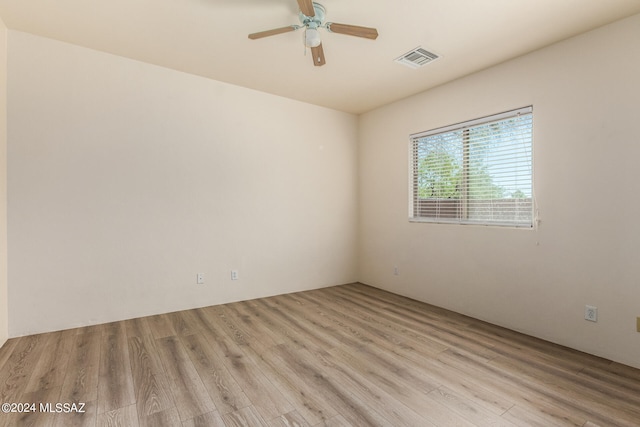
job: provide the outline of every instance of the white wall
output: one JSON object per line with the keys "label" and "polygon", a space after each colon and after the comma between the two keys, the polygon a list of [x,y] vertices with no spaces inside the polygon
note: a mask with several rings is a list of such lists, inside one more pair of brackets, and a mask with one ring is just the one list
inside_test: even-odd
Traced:
{"label": "white wall", "polygon": [[4,344],[8,337],[8,300],[7,277],[7,154],[7,120],[6,109],[7,99],[6,95],[7,59],[7,29],[1,18],[0,20],[0,347]]}
{"label": "white wall", "polygon": [[[359,280],[366,283],[640,368],[640,335],[635,330],[636,316],[640,316],[640,183],[638,121],[640,114],[640,14],[360,116],[359,176],[360,196]],[[534,135],[535,189],[542,223],[537,231],[504,228],[408,223],[408,139],[410,134],[528,105],[534,105]],[[585,303],[599,308],[599,323],[583,321]],[[416,72],[429,73],[428,66]],[[392,275],[396,264],[400,275]]]}
{"label": "white wall", "polygon": [[[351,282],[356,280],[357,160],[357,117],[350,115],[14,31],[9,31],[8,184],[10,335],[16,336]],[[205,285],[196,285],[196,272],[205,274]],[[230,270],[239,269],[239,281],[230,281]]]}

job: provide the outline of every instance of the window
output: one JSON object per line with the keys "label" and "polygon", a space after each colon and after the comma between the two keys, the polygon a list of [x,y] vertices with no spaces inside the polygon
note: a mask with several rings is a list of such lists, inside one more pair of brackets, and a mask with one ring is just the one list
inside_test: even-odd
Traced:
{"label": "window", "polygon": [[532,111],[532,106],[520,109],[434,130],[411,136],[410,158],[412,169],[411,178],[410,221],[533,227]]}

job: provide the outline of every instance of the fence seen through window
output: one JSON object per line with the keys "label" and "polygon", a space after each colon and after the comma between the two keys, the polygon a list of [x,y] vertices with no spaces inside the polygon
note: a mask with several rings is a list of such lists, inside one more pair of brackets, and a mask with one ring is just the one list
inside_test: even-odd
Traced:
{"label": "fence seen through window", "polygon": [[497,225],[523,227],[533,227],[533,108],[528,107],[438,129],[411,136],[411,171],[410,221]]}

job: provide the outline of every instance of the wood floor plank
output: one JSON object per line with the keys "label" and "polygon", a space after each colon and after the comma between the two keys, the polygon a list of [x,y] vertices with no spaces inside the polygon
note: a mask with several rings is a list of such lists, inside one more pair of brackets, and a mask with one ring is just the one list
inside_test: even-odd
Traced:
{"label": "wood floor plank", "polygon": [[263,417],[268,420],[293,410],[293,406],[269,380],[254,362],[250,359],[232,336],[236,334],[236,328],[231,328],[228,333],[224,333],[228,327],[227,322],[220,320],[216,310],[202,309],[207,319],[209,335],[206,336],[215,351],[223,358],[227,360],[226,367],[235,379],[254,406]]}
{"label": "wood floor plank", "polygon": [[126,334],[122,328],[115,334],[102,334],[101,339],[101,355],[99,371],[98,394],[98,414],[115,410],[132,405],[136,403],[127,344],[126,338]]}
{"label": "wood floor plank", "polygon": [[[466,377],[451,371],[442,376],[442,366],[432,357],[449,348],[432,341],[420,334],[396,327],[393,323],[373,315],[368,311],[356,307],[348,300],[343,298],[335,299],[330,298],[332,293],[327,292],[322,294],[317,293],[312,296],[301,295],[297,298],[308,298],[316,302],[316,307],[324,307],[336,305],[342,310],[334,309],[333,311],[351,324],[357,325],[371,335],[379,348],[385,347],[388,351],[411,361],[410,371],[425,371],[437,382],[442,383],[460,393],[482,403],[488,409],[493,411],[497,414],[501,414],[513,406],[513,402],[486,389],[481,383],[469,381]],[[284,299],[297,297],[286,295]]]}
{"label": "wood floor plank", "polygon": [[17,426],[30,426],[53,427],[55,420],[55,413],[51,413],[41,410],[40,403],[52,403],[54,406],[59,399],[61,388],[57,387],[53,388],[49,387],[36,391],[24,393],[20,398],[15,400],[15,402],[27,403],[35,405],[35,409],[28,412],[10,414],[10,422],[6,425]]}
{"label": "wood floor plank", "polygon": [[[347,368],[341,363],[332,357],[330,353],[322,351],[311,354],[306,350],[295,350],[299,360],[310,361],[322,369],[331,383],[335,383],[340,390],[348,390],[355,398],[358,403],[363,406],[370,415],[377,414],[385,421],[380,424],[405,425],[433,426],[431,412],[425,411],[424,400],[424,395],[415,391],[416,400],[420,401],[420,405],[412,405],[409,400],[401,398],[397,395],[386,391],[384,385],[374,380],[368,376]],[[348,419],[352,416],[350,409],[354,409],[354,405],[339,409],[340,414]],[[350,420],[354,422],[360,421],[357,416]],[[429,417],[422,416],[429,412]],[[338,349],[331,349],[332,353]],[[417,406],[419,410],[413,410]],[[430,407],[429,411],[434,408]]]}
{"label": "wood floor plank", "polygon": [[[384,301],[379,301],[380,296],[374,297],[357,293],[353,304],[363,308],[368,308],[375,311],[379,316],[404,326],[404,327],[417,333],[427,334],[430,339],[440,343],[446,347],[454,347],[459,351],[465,351],[477,358],[481,358],[487,361],[500,355],[492,351],[492,345],[485,339],[480,339],[474,334],[466,330],[471,320],[454,314],[448,317],[446,312],[442,314],[440,310],[432,312],[428,310],[413,308],[412,301],[407,301],[408,307],[403,307],[398,304],[390,304]],[[346,291],[342,288],[337,291],[353,298],[353,292]]]}
{"label": "wood floor plank", "polygon": [[48,334],[40,334],[21,338],[15,345],[10,357],[6,361],[0,374],[0,402],[5,403],[17,402],[17,398],[23,393],[30,379],[33,370],[47,342]]}
{"label": "wood floor plank", "polygon": [[563,399],[557,399],[555,395],[544,389],[512,372],[500,369],[488,363],[482,363],[470,358],[467,354],[450,349],[437,356],[438,362],[442,363],[445,371],[452,370],[457,371],[486,384],[490,384],[493,392],[512,399],[516,404],[538,412],[543,412],[556,419],[559,426],[568,423],[582,426],[587,416],[576,408],[567,407]]}
{"label": "wood floor plank", "polygon": [[112,322],[101,325],[101,331],[103,335],[126,335],[126,329],[124,321],[115,321],[117,322]]}
{"label": "wood floor plank", "polygon": [[252,300],[248,302],[243,302],[228,304],[224,306],[225,309],[224,314],[232,319],[245,336],[259,336],[260,340],[252,340],[251,344],[253,345],[255,350],[260,353],[285,342],[286,340],[268,324],[268,319],[263,316],[261,311]]}
{"label": "wood floor plank", "polygon": [[[258,303],[266,307],[273,315],[277,317],[282,324],[288,324],[295,328],[299,334],[304,334],[306,337],[305,345],[312,345],[316,347],[326,349],[339,347],[343,346],[344,334],[337,330],[334,324],[328,319],[312,310],[305,310],[297,307],[283,306],[282,301],[266,300],[259,300]],[[351,338],[347,337],[350,342],[354,342]]]}
{"label": "wood floor plank", "polygon": [[242,324],[243,321],[242,316],[234,316],[233,310],[232,310],[226,305],[212,307],[210,311],[213,313],[218,324],[223,326],[224,332],[233,339],[238,346],[243,347],[253,345],[258,352],[275,344],[270,339],[269,335],[262,337],[259,341],[255,338],[259,335]]}
{"label": "wood floor plank", "polygon": [[201,415],[192,419],[185,421],[182,424],[183,427],[226,427],[222,418],[220,414],[216,411]]}
{"label": "wood floor plank", "polygon": [[74,330],[67,330],[49,334],[46,345],[30,376],[30,380],[24,392],[32,392],[44,389],[62,386],[65,376],[68,362],[76,334]]}
{"label": "wood floor plank", "polygon": [[516,404],[511,396],[498,393],[494,390],[491,383],[487,383],[481,379],[476,379],[456,370],[449,369],[437,359],[424,358],[417,362],[418,369],[423,369],[436,381],[445,386],[453,390],[460,395],[473,400],[487,409],[499,415],[504,413]]}
{"label": "wood floor plank", "polygon": [[611,390],[611,394],[623,393],[625,398],[633,398],[640,407],[640,381],[631,377],[626,377],[616,372],[598,367],[586,367],[578,373],[578,376],[588,378],[599,385],[595,386],[599,389]]}
{"label": "wood floor plank", "polygon": [[[484,363],[490,360],[484,357],[480,357],[464,345],[457,346],[453,340],[451,344],[455,351],[451,352],[447,351],[445,354],[455,354],[458,358],[466,360],[460,364],[465,367]],[[435,333],[438,334],[447,333],[447,329],[454,327],[463,330],[468,327],[469,323],[468,318],[453,315],[452,318],[442,324]],[[561,420],[569,416],[567,411],[559,408],[546,400],[547,396],[537,396],[534,394],[536,402],[535,405],[539,405],[540,400],[544,401],[542,407],[554,414]],[[425,330],[432,334],[433,332],[432,322],[439,316],[447,314],[441,309],[434,309],[434,314],[425,319]],[[487,384],[491,383],[492,377],[488,376],[483,380],[484,375],[472,369],[473,375],[468,378],[480,377],[480,382]],[[508,385],[504,393],[497,393],[502,395],[503,399],[513,399],[514,393],[517,389],[510,389]],[[447,339],[459,339],[460,333],[456,331],[455,333],[451,333]],[[521,398],[521,403],[529,404],[525,392],[525,396]],[[341,289],[345,287],[340,287],[339,292],[352,292],[354,289]],[[398,323],[410,326],[405,320],[398,318]],[[377,302],[386,307],[383,299]],[[396,296],[391,296],[393,300],[403,298]],[[407,301],[408,306],[415,304],[415,302]],[[431,310],[430,306],[424,304],[424,308]],[[501,375],[497,375],[498,380],[504,379]],[[373,303],[369,299],[366,304]],[[364,295],[360,298],[370,298]],[[482,352],[482,346],[477,349]],[[492,387],[493,391],[502,391],[500,390],[493,390],[496,387]],[[456,372],[450,370],[444,372]],[[374,290],[374,294],[379,292]],[[450,362],[449,358],[445,360]]]}
{"label": "wood floor plank", "polygon": [[636,387],[625,388],[619,383],[614,386],[610,383],[605,383],[600,378],[596,378],[592,375],[583,375],[584,370],[578,373],[568,371],[563,367],[559,365],[551,365],[543,358],[523,353],[509,354],[509,357],[497,359],[494,362],[499,363],[506,360],[510,363],[525,366],[527,371],[531,375],[541,380],[553,381],[555,387],[563,387],[572,391],[580,387],[587,396],[597,402],[607,398],[613,398],[620,409],[626,411],[640,419],[640,396],[632,391],[639,389]]}
{"label": "wood floor plank", "polygon": [[332,298],[330,294],[314,294],[312,295],[299,295],[301,296],[289,295],[283,296],[282,300],[293,299],[307,299],[318,302],[318,307],[325,309],[335,307],[332,311],[344,317],[347,321],[355,323],[388,344],[392,351],[398,351],[405,350],[418,352],[422,355],[434,355],[447,349],[449,347],[435,341],[431,340],[423,334],[419,334],[403,328],[399,328],[393,323],[373,314],[370,310],[366,310],[358,307],[349,301],[346,301],[342,298]]}
{"label": "wood floor plank", "polygon": [[139,427],[136,405],[129,405],[118,409],[98,414],[97,419],[97,427]]}
{"label": "wood floor plank", "polygon": [[153,413],[149,415],[142,415],[138,414],[138,421],[140,427],[173,427],[180,426],[181,422],[179,414],[176,407],[172,407],[165,410]]}
{"label": "wood floor plank", "polygon": [[343,416],[339,415],[337,416],[332,418],[321,424],[316,425],[315,427],[351,427],[351,425]]}
{"label": "wood floor plank", "polygon": [[147,317],[147,323],[155,339],[158,339],[177,335],[177,333],[173,327],[171,320],[167,314],[156,315]]}
{"label": "wood floor plank", "polygon": [[441,387],[429,393],[429,397],[466,419],[474,425],[480,427],[498,426],[509,427],[514,427],[514,424],[508,420],[497,415],[483,408],[471,400],[463,398],[445,387]]}
{"label": "wood floor plank", "polygon": [[396,380],[391,376],[381,380],[378,374],[374,375],[370,374],[378,370],[374,367],[370,367],[366,361],[362,363],[349,356],[345,357],[347,352],[342,352],[338,349],[332,349],[328,352],[322,352],[314,354],[324,366],[329,366],[331,372],[336,372],[335,376],[349,381],[345,387],[351,390],[360,390],[361,393],[367,390],[371,391],[382,400],[375,405],[375,407],[388,405],[395,401],[407,407],[403,412],[408,414],[411,410],[416,414],[428,414],[427,418],[421,422],[425,425],[431,422],[437,425],[449,425],[472,426],[459,416],[452,415],[446,408],[429,399],[429,390],[421,390],[400,380]]}
{"label": "wood floor plank", "polygon": [[[83,401],[84,405],[83,410],[85,412],[63,413],[58,413],[55,417],[54,427],[95,427],[97,424],[97,402],[93,401]],[[60,402],[71,402],[64,398],[61,393]],[[80,403],[78,402],[72,402],[73,403]]]}
{"label": "wood floor plank", "polygon": [[191,317],[191,311],[189,310],[184,311],[174,312],[166,314],[166,318],[167,317],[172,327],[176,334],[182,336],[186,335],[190,335],[198,332],[197,324],[193,320]]}
{"label": "wood floor plank", "polygon": [[61,396],[62,401],[75,403],[84,402],[96,402],[97,400],[100,359],[101,333],[90,333],[76,334],[70,354],[68,367],[62,387]]}
{"label": "wood floor plank", "polygon": [[[501,414],[513,406],[512,402],[491,392],[477,383],[470,382],[463,376],[451,371],[441,376],[442,367],[429,356],[436,355],[447,347],[437,346],[435,351],[431,351],[423,346],[415,346],[415,342],[421,340],[414,334],[407,335],[404,339],[410,339],[414,344],[403,346],[401,341],[389,339],[383,331],[379,331],[371,325],[377,325],[381,328],[390,328],[396,335],[405,336],[406,330],[386,326],[386,322],[381,322],[377,316],[371,316],[367,313],[355,308],[350,302],[334,302],[344,309],[343,318],[351,324],[355,324],[380,338],[382,342],[376,340],[376,347],[387,347],[389,351],[409,359],[412,363],[408,370],[417,372],[424,371],[437,382],[443,383],[460,393],[471,398],[497,414]],[[312,299],[317,302],[317,307],[326,307],[329,300],[325,301],[314,294]],[[360,313],[363,319],[358,319],[353,313]],[[394,346],[401,346],[395,349]],[[291,296],[283,296],[286,298]]]}
{"label": "wood floor plank", "polygon": [[542,411],[535,411],[519,405],[515,405],[502,415],[503,418],[515,425],[522,427],[547,427],[551,426],[564,427],[581,427],[587,424],[581,423],[575,423],[568,420],[562,420],[555,416],[549,416]]}
{"label": "wood floor plank", "polygon": [[[324,312],[331,315],[335,323],[345,331],[349,331],[352,335],[365,338],[370,343],[370,347],[388,350],[376,356],[378,358],[377,363],[381,363],[392,364],[394,369],[403,369],[415,372],[419,372],[418,376],[420,376],[428,383],[432,383],[433,389],[439,385],[430,375],[422,375],[423,369],[416,369],[414,361],[417,360],[420,365],[423,359],[428,359],[440,353],[444,348],[438,347],[436,351],[416,344],[407,344],[401,339],[395,339],[382,330],[377,328],[367,319],[362,320],[349,314],[352,310],[346,312],[335,309],[325,308]],[[385,353],[393,354],[391,360],[381,355]]]}
{"label": "wood floor plank", "polygon": [[585,359],[583,353],[556,345],[550,345],[542,340],[530,337],[524,337],[523,335],[513,331],[483,322],[478,321],[468,326],[468,330],[479,336],[484,336],[491,340],[496,344],[493,350],[503,356],[516,356],[519,354],[535,355],[536,359],[560,367],[569,372],[578,373],[589,365],[597,367],[609,364],[601,359],[593,357]]}
{"label": "wood floor plank", "polygon": [[[326,402],[354,425],[387,425],[391,423],[387,420],[372,407],[358,399],[351,389],[342,386],[341,382],[326,374],[315,360],[307,357],[297,357],[293,354],[293,350],[282,344],[273,350],[278,350],[282,359],[300,380],[313,387],[319,399]],[[294,388],[300,387],[297,383]]]}
{"label": "wood floor plank", "polygon": [[296,307],[292,310],[282,304],[283,300],[273,299],[256,300],[254,302],[262,314],[262,317],[267,319],[273,330],[281,336],[284,342],[296,347],[307,347],[311,346],[319,348],[328,349],[340,344],[338,340],[325,333],[324,328],[329,326],[318,323],[306,316],[307,311],[302,307]]}
{"label": "wood floor plank", "polygon": [[187,420],[195,417],[215,410],[216,408],[181,342],[176,335],[156,340],[156,345],[170,384],[171,392],[181,420]]}
{"label": "wood floor plank", "polygon": [[149,375],[165,375],[166,373],[164,366],[157,350],[156,343],[152,335],[146,335],[142,336],[136,336],[128,338],[128,346],[134,383],[138,374],[141,380]]}
{"label": "wood floor plank", "polygon": [[[399,358],[386,361],[387,365],[391,362],[392,368],[376,368],[381,361],[366,361],[364,365],[368,370],[367,375],[375,375],[379,372],[393,372],[401,366],[405,366],[405,371],[410,373],[421,372],[430,367],[428,378],[426,380],[428,384],[434,381],[432,389],[438,386],[436,378],[445,381],[456,390],[461,390],[464,395],[470,396],[479,401],[482,405],[498,414],[502,413],[511,407],[513,403],[475,384],[471,384],[459,375],[440,375],[438,366],[433,363],[428,362],[429,356],[438,352],[422,352],[413,350],[415,354],[411,362],[404,362]],[[386,336],[380,336],[376,331],[369,328],[360,321],[354,321],[353,317],[343,313],[341,318],[349,321],[349,325],[357,325],[361,328],[371,331],[376,348],[386,348],[392,353],[408,356],[410,355],[405,351],[398,352],[391,343],[386,343],[382,339]],[[410,392],[403,381],[398,382],[395,374],[383,381],[387,388],[393,383],[394,393],[408,393],[407,398],[415,405],[419,406],[424,403],[419,399],[411,399],[419,395],[419,391]],[[316,303],[306,309],[307,313],[317,307],[327,307],[321,299],[312,299]],[[292,297],[288,295],[280,298],[286,300]],[[296,311],[292,306],[288,309]],[[346,310],[351,313],[354,310]],[[412,377],[416,374],[408,374]],[[399,366],[396,362],[400,362]]]}
{"label": "wood floor plank", "polygon": [[618,375],[622,377],[632,379],[636,381],[640,381],[640,369],[633,368],[629,366],[623,365],[619,363],[614,362],[610,362],[609,364],[598,367],[607,372]]}
{"label": "wood floor plank", "polygon": [[[357,358],[366,365],[370,375],[386,375],[384,380],[389,382],[394,381],[413,383],[416,389],[428,392],[440,386],[440,384],[423,371],[417,370],[409,360],[393,355],[388,355],[384,352],[372,350],[380,348],[388,348],[387,343],[378,337],[367,332],[353,322],[346,322],[344,317],[337,315],[335,311],[329,310],[314,312],[310,309],[307,315],[311,317],[315,316],[318,322],[322,320],[332,323],[337,336],[352,349],[357,348]],[[348,352],[342,354],[352,353],[353,349]],[[340,353],[340,348],[335,349]]]}
{"label": "wood floor plank", "polygon": [[374,311],[381,311],[400,309],[421,317],[427,321],[437,321],[446,324],[458,326],[466,325],[474,321],[471,318],[430,304],[424,303],[380,289],[357,283],[346,286],[340,286],[328,288],[329,293],[337,293],[348,299],[355,301],[363,301],[371,305]]}
{"label": "wood floor plank", "polygon": [[254,359],[263,372],[269,372],[271,381],[295,407],[297,412],[310,424],[317,424],[338,414],[332,404],[310,383],[308,379],[302,376],[296,371],[293,352],[287,348],[285,344],[273,348],[259,357],[254,354]]}
{"label": "wood floor plank", "polygon": [[94,324],[96,325],[91,325],[80,327],[76,329],[75,329],[77,334],[94,333],[102,334],[104,326],[104,324]]}
{"label": "wood floor plank", "polygon": [[251,405],[251,402],[225,365],[225,361],[214,351],[209,341],[202,334],[183,336],[181,339],[187,352],[216,407],[218,412],[222,414],[236,411],[240,409]]}
{"label": "wood floor plank", "polygon": [[501,358],[492,361],[492,365],[496,366],[503,370],[509,370],[522,377],[527,379],[539,389],[551,390],[550,394],[558,401],[564,401],[569,404],[580,409],[582,413],[588,414],[588,418],[607,424],[619,426],[635,426],[640,418],[640,406],[635,406],[626,400],[621,401],[615,396],[609,397],[609,404],[603,404],[602,400],[608,397],[596,390],[580,387],[578,381],[573,382],[569,379],[554,375],[554,373],[544,371],[523,363],[517,363],[511,360]]}
{"label": "wood floor plank", "polygon": [[135,336],[128,339],[129,351],[133,383],[137,406],[137,410],[139,417],[145,417],[171,408],[175,406],[172,397],[170,387],[153,338],[150,334],[141,337]]}
{"label": "wood floor plank", "polygon": [[153,334],[146,317],[142,317],[138,318],[131,319],[124,321],[127,338],[137,337],[142,337]]}
{"label": "wood floor plank", "polygon": [[[272,370],[279,373],[281,377],[274,380],[280,383],[282,389],[290,389],[296,393],[291,394],[290,399],[297,402],[297,409],[304,418],[311,424],[318,422],[323,422],[332,417],[332,411],[327,411],[328,407],[336,405],[328,396],[334,397],[332,393],[317,393],[316,399],[323,397],[320,401],[313,399],[313,392],[308,390],[308,385],[313,383],[315,379],[324,377],[323,373],[307,366],[299,366],[296,372],[292,369],[297,365],[296,360],[303,359],[294,355],[295,349],[285,350],[286,346],[281,345],[273,348],[274,353],[261,356],[269,364]],[[286,335],[295,343],[300,341],[300,335],[296,338],[293,332]],[[408,420],[411,411],[404,406],[402,410]],[[370,407],[362,413],[375,411]],[[380,402],[375,400],[375,406],[379,408]],[[426,424],[425,420],[420,420],[421,424]],[[362,397],[369,397],[365,393]],[[375,399],[371,399],[371,404]]]}
{"label": "wood floor plank", "polygon": [[269,427],[265,421],[254,407],[250,406],[231,413],[225,414],[222,417],[226,427],[258,427],[262,426]]}
{"label": "wood floor plank", "polygon": [[[292,412],[282,415],[268,422],[270,427],[311,427],[303,417],[296,411],[292,411]],[[326,420],[321,423],[326,424]]]}
{"label": "wood floor plank", "polygon": [[13,338],[6,341],[0,348],[0,367],[5,366],[8,360],[12,355],[13,351],[15,347],[21,340],[18,338]]}

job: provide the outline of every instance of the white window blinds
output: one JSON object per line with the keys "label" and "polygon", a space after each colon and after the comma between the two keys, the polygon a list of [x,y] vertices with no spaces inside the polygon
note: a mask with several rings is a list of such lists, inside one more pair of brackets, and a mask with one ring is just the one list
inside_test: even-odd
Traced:
{"label": "white window blinds", "polygon": [[410,220],[419,221],[533,227],[533,192],[532,137],[533,112],[531,106],[411,136],[411,177]]}

